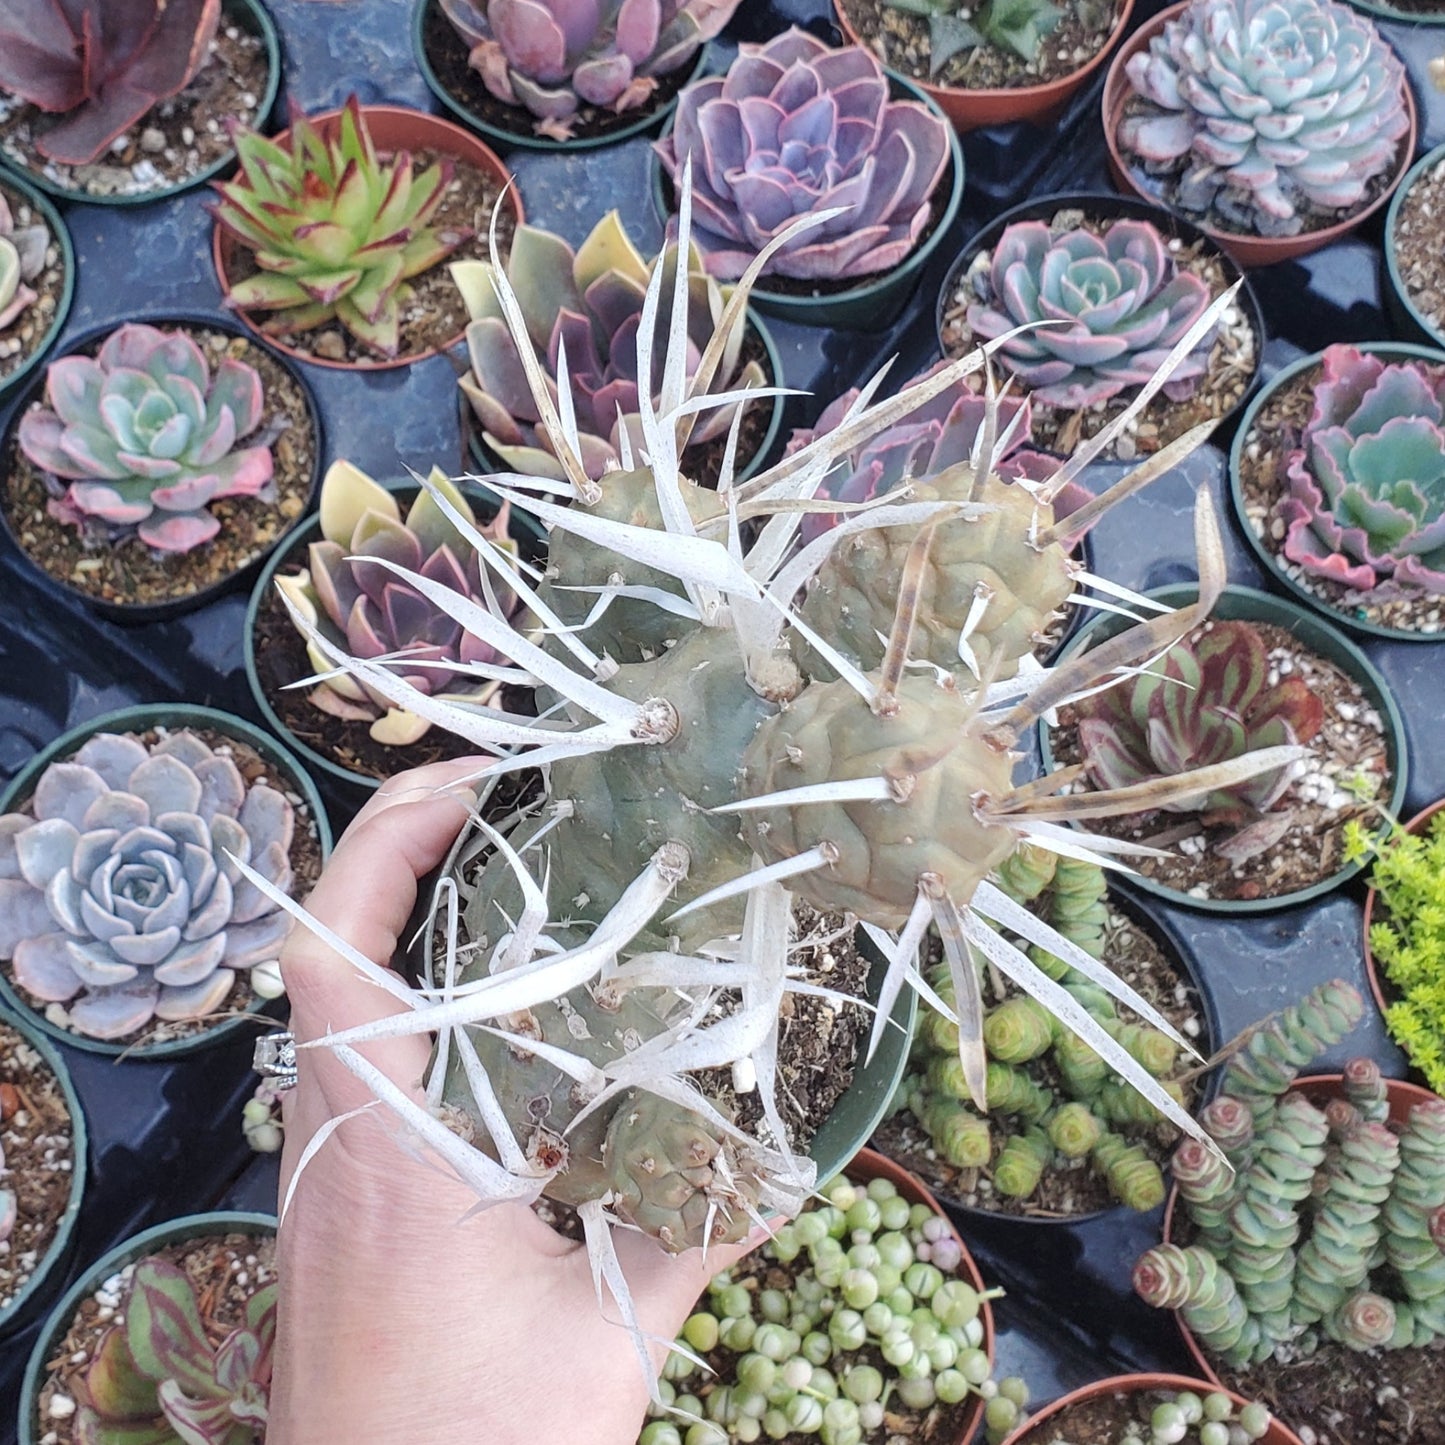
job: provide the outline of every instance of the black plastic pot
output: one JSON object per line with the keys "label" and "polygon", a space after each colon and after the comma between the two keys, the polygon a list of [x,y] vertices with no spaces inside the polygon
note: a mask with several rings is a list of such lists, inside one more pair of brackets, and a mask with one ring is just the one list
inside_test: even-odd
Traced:
{"label": "black plastic pot", "polygon": [[[226,171],[235,161],[235,152],[231,150],[207,168],[184,180],[151,190],[120,194],[93,194],[63,186],[41,173],[25,167],[4,152],[0,152],[0,169],[11,175],[20,175],[56,199],[117,207],[135,207],[166,199],[199,187]],[[267,79],[265,89],[259,97],[254,129],[261,132],[268,128],[280,89],[282,74],[281,44],[276,25],[260,0],[222,0],[222,24],[237,26],[262,39],[267,57]]]}
{"label": "black plastic pot", "polygon": [[[1400,275],[1396,239],[1396,227],[1405,199],[1413,186],[1429,172],[1445,165],[1445,144],[1426,153],[1409,171],[1391,198],[1384,227],[1385,293],[1386,308],[1397,332],[1403,337],[1428,347],[1445,348],[1445,330],[1419,308],[1407,290]],[[1388,14],[1376,6],[1359,4],[1359,0],[1350,0],[1360,8]],[[1430,22],[1445,26],[1445,10]]]}
{"label": "black plastic pot", "polygon": [[[289,780],[314,822],[323,864],[333,843],[329,819],[316,787],[298,761],[272,736],[239,717],[198,705],[160,703],[123,709],[98,716],[68,731],[35,756],[0,794],[0,814],[17,810],[28,800],[43,771],[53,762],[61,761],[77,751],[90,737],[101,732],[140,732],[155,727],[178,728],[188,727],[215,732],[251,747]],[[235,1036],[240,1031],[256,1032],[255,1015],[276,1011],[270,1002],[256,997],[243,1015],[221,1022],[190,1037],[151,1044],[131,1044],[94,1039],[51,1022],[44,1013],[26,1001],[9,977],[0,971],[0,996],[12,1011],[26,1018],[36,1029],[74,1048],[114,1058],[168,1060],[191,1054]]]}
{"label": "black plastic pot", "polygon": [[114,1275],[134,1263],[169,1246],[217,1236],[244,1234],[259,1238],[274,1235],[277,1227],[274,1215],[237,1212],[216,1212],[190,1215],[147,1229],[116,1247],[91,1266],[66,1293],[47,1320],[31,1351],[20,1391],[18,1419],[20,1445],[39,1445],[44,1431],[38,1416],[39,1397],[49,1373],[49,1364],[82,1303]]}
{"label": "black plastic pot", "polygon": [[[1250,588],[1227,586],[1210,615],[1216,619],[1252,621],[1286,628],[1300,644],[1340,667],[1362,685],[1367,702],[1381,714],[1391,774],[1391,791],[1385,806],[1388,812],[1397,816],[1406,794],[1407,776],[1404,724],[1388,684],[1361,650],[1334,627],[1290,600]],[[1267,898],[1242,900],[1198,898],[1161,885],[1140,872],[1130,875],[1126,884],[1174,904],[1207,912],[1238,915],[1276,912],[1317,898],[1341,886],[1359,872],[1363,864],[1356,861],[1305,888]],[[1109,639],[1129,624],[1127,619],[1105,614],[1083,629],[1064,651],[1065,658]],[[1194,584],[1178,584],[1151,590],[1146,595],[1175,609],[1195,600],[1198,590]],[[1055,770],[1049,727],[1041,721],[1038,731],[1045,772]]]}
{"label": "black plastic pot", "polygon": [[[1354,632],[1398,642],[1433,643],[1445,640],[1445,632],[1429,633],[1379,624],[1331,604],[1324,596],[1310,589],[1284,569],[1280,554],[1271,549],[1256,530],[1247,513],[1241,471],[1242,459],[1256,418],[1278,390],[1302,372],[1320,363],[1324,353],[1315,353],[1295,361],[1273,376],[1251,401],[1234,436],[1229,456],[1229,477],[1230,495],[1239,529],[1263,567],[1277,583],[1314,612]],[[1390,342],[1360,345],[1359,350],[1384,357],[1388,361],[1420,359],[1445,368],[1445,353],[1420,346]]]}
{"label": "black plastic pot", "polygon": [[40,363],[63,330],[73,303],[76,279],[76,259],[70,233],[59,212],[42,191],[29,181],[16,174],[7,171],[0,174],[0,188],[15,193],[38,212],[54,239],[60,251],[64,273],[63,288],[45,336],[21,365],[0,379],[0,399],[4,399],[17,390]]}
{"label": "black plastic pot", "polygon": [[[303,510],[275,539],[243,566],[196,593],[153,603],[119,604],[99,599],[44,569],[30,555],[10,525],[8,517],[0,509],[0,528],[46,586],[62,591],[102,617],[129,626],[162,621],[195,611],[242,587],[256,574],[271,551],[286,544],[307,512],[314,506],[321,476],[325,437],[314,391],[302,372],[277,350],[224,315],[188,312],[135,316],[128,320],[158,327],[219,332],[245,339],[283,369],[305,398],[307,420],[314,439],[312,473]],[[7,487],[8,463],[18,446],[17,433],[21,416],[44,397],[49,370],[33,378],[29,388],[12,413],[0,445],[0,489]],[[71,339],[59,356],[95,351],[118,326],[108,325],[90,329]]]}

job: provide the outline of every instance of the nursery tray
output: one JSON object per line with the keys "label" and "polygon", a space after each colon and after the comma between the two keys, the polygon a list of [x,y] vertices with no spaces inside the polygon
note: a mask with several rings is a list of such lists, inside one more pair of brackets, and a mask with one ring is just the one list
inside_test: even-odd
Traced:
{"label": "nursery tray", "polygon": [[[72,1261],[48,1284],[53,1296],[120,1238],[157,1221],[217,1206],[274,1209],[276,1160],[252,1157],[241,1135],[240,1108],[253,1087],[248,1037],[176,1062],[110,1061],[61,1044],[87,1116],[92,1144],[91,1180]],[[243,673],[244,595],[230,595],[180,619],[126,628],[103,620],[23,567],[9,540],[0,545],[0,785],[61,731],[109,709],[141,702],[188,701],[226,709],[260,722]],[[962,1227],[987,1279],[1008,1290],[997,1306],[999,1373],[1023,1373],[1040,1400],[1102,1376],[1133,1370],[1181,1370],[1189,1360],[1170,1327],[1128,1292],[1132,1261],[1159,1237],[1160,1217],[1113,1211],[1087,1222],[1043,1231],[1010,1219],[969,1217]],[[1098,112],[1102,71],[1051,127],[999,126],[964,135],[966,186],[962,205],[899,321],[883,332],[814,331],[779,319],[770,323],[787,383],[815,396],[789,399],[782,433],[812,421],[823,404],[894,356],[898,382],[933,361],[936,290],[965,242],[1003,210],[1033,196],[1110,187]],[[1164,918],[1210,996],[1225,1038],[1335,975],[1368,992],[1360,942],[1362,882],[1323,900],[1262,917],[1209,916],[1145,898],[1145,909]],[[205,194],[195,192],[127,209],[61,202],[79,260],[75,304],[59,345],[91,328],[157,312],[217,312]],[[457,419],[456,366],[445,354],[398,370],[360,374],[308,367],[330,448],[378,477],[466,465]],[[284,46],[283,98],[310,111],[338,106],[354,90],[362,100],[438,108],[412,58],[410,6],[393,0],[356,0],[343,6],[268,0]],[[1381,307],[1381,218],[1347,241],[1253,275],[1268,334],[1264,374],[1332,342],[1385,340],[1391,333]],[[1196,488],[1210,488],[1226,535],[1232,582],[1271,588],[1231,521],[1224,453],[1208,446],[1095,529],[1092,564],[1101,574],[1138,589],[1194,579],[1190,510]],[[649,198],[649,142],[638,138],[583,154],[519,152],[511,157],[529,220],[579,242],[605,209],[617,204],[640,245],[655,246],[661,232]],[[1428,648],[1368,638],[1361,645],[1384,676],[1404,714],[1411,767],[1406,816],[1445,794],[1445,750],[1431,745],[1445,707],[1445,674]],[[765,39],[793,22],[833,39],[828,0],[745,0],[710,62],[723,65],[737,41]],[[1382,27],[1406,57],[1421,106],[1421,148],[1445,142],[1445,96],[1428,89],[1427,61],[1440,51],[1442,30],[1387,20]],[[1394,1076],[1405,1068],[1372,1008],[1364,1026],[1317,1064],[1335,1070],[1350,1054],[1369,1052]],[[0,1445],[14,1445],[12,1407],[34,1326],[0,1349]],[[316,778],[338,834],[360,799],[321,775]],[[1114,464],[1093,469],[1085,481],[1098,490],[1120,472]],[[1134,14],[1136,26],[1162,7],[1146,2]],[[2,431],[14,404],[0,407]]]}

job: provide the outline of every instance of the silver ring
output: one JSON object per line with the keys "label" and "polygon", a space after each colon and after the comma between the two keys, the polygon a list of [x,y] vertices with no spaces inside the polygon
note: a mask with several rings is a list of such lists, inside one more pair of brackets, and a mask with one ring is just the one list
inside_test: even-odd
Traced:
{"label": "silver ring", "polygon": [[288,1031],[276,1031],[256,1039],[253,1054],[253,1071],[271,1082],[277,1091],[290,1089],[297,1084],[297,1068],[296,1045],[294,1034]]}

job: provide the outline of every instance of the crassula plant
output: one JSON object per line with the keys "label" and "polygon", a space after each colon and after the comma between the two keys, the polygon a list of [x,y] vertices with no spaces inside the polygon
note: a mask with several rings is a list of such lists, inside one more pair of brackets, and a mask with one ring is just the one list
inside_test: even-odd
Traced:
{"label": "crassula plant", "polygon": [[225,304],[235,309],[268,313],[263,329],[273,335],[288,336],[337,321],[368,350],[388,359],[399,352],[402,305],[412,293],[407,281],[436,265],[473,234],[466,227],[429,225],[441,204],[455,167],[446,157],[416,174],[411,155],[403,151],[385,158],[377,150],[357,98],[351,96],[329,135],[298,111],[285,145],[240,128],[235,135],[240,174],[233,180],[215,185],[221,199],[212,211],[220,227],[251,253],[258,272],[230,285]]}
{"label": "crassula plant", "polygon": [[87,1445],[259,1445],[265,1435],[276,1326],[277,1285],[270,1283],[255,1291],[246,1302],[244,1320],[215,1343],[208,1337],[196,1288],[182,1269],[162,1258],[148,1257],[135,1265],[123,1307],[124,1320],[104,1333],[79,1388],[76,1439]]}
{"label": "crassula plant", "polygon": [[[622,457],[639,455],[644,446],[638,400],[639,359],[637,337],[650,276],[660,265],[664,274],[658,338],[667,335],[676,280],[677,246],[670,246],[649,262],[631,242],[615,209],[602,218],[575,251],[560,236],[523,224],[513,235],[507,266],[507,276],[554,395],[559,368],[566,364],[576,406],[576,436],[588,475],[594,479],[623,466]],[[515,472],[565,478],[530,392],[521,357],[511,338],[488,261],[459,261],[450,268],[472,319],[466,335],[472,370],[461,382],[491,449]],[[688,381],[710,395],[766,385],[763,367],[755,360],[743,362],[744,317],[719,329],[729,293],[704,271],[695,249],[690,252],[687,281]],[[733,402],[700,415],[688,429],[685,451],[725,437],[739,404]],[[660,339],[653,349],[650,372],[655,392],[662,387],[664,350]]]}
{"label": "crassula plant", "polygon": [[1368,17],[1334,0],[1195,0],[1126,64],[1135,99],[1117,134],[1123,151],[1150,172],[1171,177],[1173,204],[1230,231],[1284,237],[1331,224],[1339,212],[1357,210],[1392,164],[1409,126],[1403,65]]}
{"label": "crassula plant", "polygon": [[266,496],[274,472],[270,445],[242,443],[262,425],[264,399],[260,375],[253,367],[227,356],[212,370],[199,346],[186,333],[129,323],[110,335],[95,356],[71,355],[53,362],[47,370],[45,404],[31,409],[21,419],[18,442],[28,459],[56,480],[60,494],[49,503],[50,513],[62,522],[119,536],[133,528],[142,541],[162,552],[186,552],[211,540],[220,531],[220,522],[207,508],[212,501],[229,496]]}
{"label": "crassula plant", "polygon": [[276,959],[289,927],[288,915],[251,878],[283,894],[292,882],[291,848],[296,812],[285,794],[262,780],[248,784],[224,745],[213,748],[190,730],[163,733],[149,744],[132,735],[95,733],[76,753],[45,768],[25,810],[0,816],[0,953],[17,985],[30,997],[59,1008],[71,1029],[100,1040],[131,1036],[155,1019],[168,1022],[204,1019],[222,1006],[239,972]]}
{"label": "crassula plant", "polygon": [[37,293],[30,285],[44,270],[47,251],[52,241],[49,230],[42,224],[18,225],[8,201],[0,193],[0,328],[10,327],[37,299]]}
{"label": "crassula plant", "polygon": [[578,112],[588,105],[619,114],[645,106],[662,78],[684,66],[728,23],[740,0],[441,0],[441,9],[468,48],[470,64],[495,99],[530,111],[538,133],[563,141],[572,135]]}
{"label": "crassula plant", "polygon": [[1283,458],[1286,491],[1277,511],[1285,526],[1283,555],[1308,573],[1368,595],[1373,600],[1445,593],[1445,368],[1412,361],[1393,362],[1347,345],[1334,345],[1323,352],[1321,378],[1313,389],[1313,408],[1296,445]]}
{"label": "crassula plant", "polygon": [[764,274],[811,280],[849,280],[896,268],[918,244],[930,219],[932,198],[950,160],[950,132],[946,122],[919,102],[890,100],[889,81],[877,59],[859,46],[835,50],[796,27],[763,44],[744,44],[726,74],[693,82],[681,95],[673,131],[655,147],[676,187],[690,159],[693,178],[693,236],[712,275],[736,280],[755,255],[800,218],[837,208],[840,213],[783,243],[770,257]]}
{"label": "crassula plant", "polygon": [[[499,558],[516,554],[507,534],[508,507],[504,505],[488,525],[480,528],[466,498],[437,472],[403,517],[396,497],[348,462],[336,462],[323,479],[320,500],[321,540],[309,545],[307,571],[277,578],[277,585],[303,632],[316,631],[324,641],[311,643],[311,657],[319,673],[328,675],[309,693],[312,704],[335,717],[368,723],[374,740],[398,747],[418,740],[432,724],[419,710],[395,706],[386,693],[344,674],[333,675],[326,646],[382,662],[408,688],[462,705],[482,705],[500,685],[496,648],[451,615],[435,590],[505,621],[515,613],[518,601]],[[479,680],[465,675],[458,667],[493,671]]]}
{"label": "crassula plant", "polygon": [[38,132],[35,147],[47,158],[64,164],[83,165],[94,161],[111,143],[157,104],[185,88],[205,63],[221,16],[221,0],[8,0],[0,14],[0,86],[59,119]]}

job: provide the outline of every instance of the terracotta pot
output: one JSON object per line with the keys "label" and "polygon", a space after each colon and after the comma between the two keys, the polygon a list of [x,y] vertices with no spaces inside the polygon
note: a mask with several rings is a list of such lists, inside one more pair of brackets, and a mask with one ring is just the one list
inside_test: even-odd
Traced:
{"label": "terracotta pot", "polygon": [[[1195,1379],[1174,1374],[1148,1373],[1112,1377],[1074,1390],[1034,1414],[1005,1439],[1004,1445],[1033,1445],[1037,1430],[1072,1407],[1107,1395],[1140,1393],[1152,1390],[1190,1391],[1200,1394],[1223,1390],[1240,1408],[1248,1402],[1233,1391],[1224,1388],[1212,1379]],[[1261,1441],[1261,1445],[1302,1445],[1298,1437],[1278,1420],[1272,1417],[1270,1428]],[[1037,1438],[1041,1443],[1046,1437],[1041,1432]]]}
{"label": "terracotta pot", "polygon": [[[1371,883],[1366,894],[1362,923],[1364,956],[1367,975],[1372,995],[1379,1011],[1384,1014],[1392,1001],[1398,1001],[1398,994],[1394,1000],[1387,998],[1385,990],[1388,980],[1383,977],[1377,968],[1370,942],[1370,933],[1379,896],[1377,888]],[[1413,834],[1422,834],[1432,819],[1445,808],[1445,799],[1440,799],[1419,813],[1405,824],[1406,831]]]}
{"label": "terracotta pot", "polygon": [[[932,84],[920,79],[909,78],[937,104],[959,133],[1020,120],[1040,127],[1052,121],[1102,64],[1127,27],[1132,14],[1134,0],[1124,0],[1109,38],[1096,55],[1078,70],[1044,84],[1000,89],[969,89]],[[850,43],[872,50],[852,25],[839,0],[834,0],[835,20]]]}
{"label": "terracotta pot", "polygon": [[[1331,226],[1297,235],[1282,237],[1261,237],[1200,226],[1244,268],[1270,265],[1318,250],[1355,230],[1386,204],[1411,164],[1418,136],[1418,115],[1413,93],[1407,79],[1403,90],[1410,129],[1400,143],[1392,179],[1374,200],[1350,217]],[[1178,18],[1189,2],[1185,0],[1159,13],[1131,35],[1110,65],[1103,92],[1103,124],[1112,179],[1119,188],[1151,201],[1158,199],[1138,181],[1117,145],[1117,132],[1132,91],[1124,68],[1132,56],[1146,49],[1168,22]]]}
{"label": "terracotta pot", "polygon": [[[452,122],[403,107],[384,105],[364,105],[360,109],[379,151],[386,153],[404,150],[437,152],[487,173],[499,186],[506,186],[505,203],[510,206],[519,225],[525,220],[521,199],[510,172],[498,156],[478,138]],[[246,311],[233,312],[249,330],[296,360],[332,369],[376,371],[406,366],[452,348],[465,338],[465,326],[443,343],[423,352],[356,362],[328,360],[287,344],[284,340],[263,332]],[[214,264],[222,290],[229,296],[231,289],[230,276],[243,245],[218,224],[213,227],[212,247]],[[339,125],[340,109],[310,117],[328,139]],[[286,145],[291,134],[289,129],[273,137],[277,144]]]}

